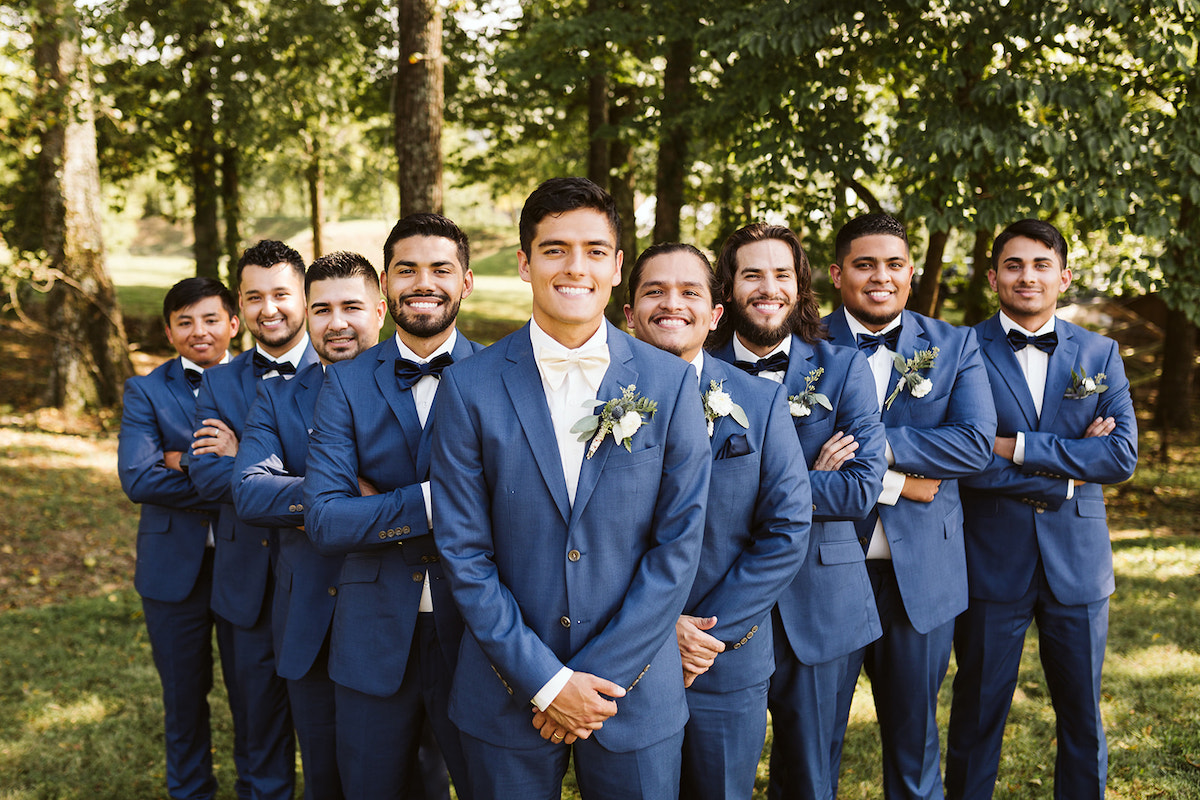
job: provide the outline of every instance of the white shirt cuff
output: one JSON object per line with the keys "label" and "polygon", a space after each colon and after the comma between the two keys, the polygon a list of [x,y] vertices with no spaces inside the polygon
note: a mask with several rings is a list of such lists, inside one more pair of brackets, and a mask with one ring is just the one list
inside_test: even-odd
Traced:
{"label": "white shirt cuff", "polygon": [[1013,458],[1013,464],[1022,465],[1025,460],[1025,438],[1023,432],[1018,432],[1016,436],[1016,441]]}
{"label": "white shirt cuff", "polygon": [[885,439],[885,455],[886,461],[889,467],[895,465],[895,460],[894,453],[889,442]]}
{"label": "white shirt cuff", "polygon": [[900,497],[906,478],[904,474],[888,468],[883,477],[882,484],[883,489],[877,501],[878,504],[894,506]]}
{"label": "white shirt cuff", "polygon": [[431,486],[430,481],[425,481],[420,484],[425,506],[428,529],[432,530],[433,526],[432,519]]}
{"label": "white shirt cuff", "polygon": [[1067,484],[1066,499],[1069,500],[1073,498],[1075,484],[1074,480],[1067,478]]}
{"label": "white shirt cuff", "polygon": [[545,711],[565,686],[568,681],[573,674],[573,670],[564,666],[544,685],[532,699],[532,703],[541,711]]}

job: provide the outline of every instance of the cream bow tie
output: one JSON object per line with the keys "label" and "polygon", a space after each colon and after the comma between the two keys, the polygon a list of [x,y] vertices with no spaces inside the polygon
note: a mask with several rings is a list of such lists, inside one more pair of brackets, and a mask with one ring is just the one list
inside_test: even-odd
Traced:
{"label": "cream bow tie", "polygon": [[547,352],[543,351],[538,360],[539,366],[545,379],[553,391],[557,391],[562,385],[570,369],[575,365],[579,368],[585,380],[594,391],[598,389],[610,361],[607,344],[569,351],[565,354]]}

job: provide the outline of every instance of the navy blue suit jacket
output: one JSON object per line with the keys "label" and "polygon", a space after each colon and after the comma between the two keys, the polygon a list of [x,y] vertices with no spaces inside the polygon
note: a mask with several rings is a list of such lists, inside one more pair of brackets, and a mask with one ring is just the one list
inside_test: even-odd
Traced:
{"label": "navy blue suit jacket", "polygon": [[[440,410],[436,401],[422,430],[411,390],[400,390],[393,368],[399,353],[394,336],[352,360],[331,365],[317,402],[304,487],[305,529],[320,553],[345,556],[330,646],[330,677],[338,683],[361,692],[385,698],[400,689],[415,628],[425,574],[429,575],[439,641],[448,664],[454,663],[462,626],[447,588],[428,525],[426,507],[420,484],[429,478],[429,426]],[[480,347],[459,334],[452,354],[456,361],[464,360]],[[377,495],[361,497],[358,480],[360,476],[381,492]]]}
{"label": "navy blue suit jacket", "polygon": [[[882,635],[878,613],[853,521],[867,516],[879,495],[885,466],[883,425],[880,421],[870,369],[861,353],[821,341],[812,346],[793,334],[783,386],[788,397],[805,391],[807,375],[822,367],[824,371],[813,390],[829,397],[832,411],[815,404],[808,415],[791,418],[809,470],[813,509],[813,522],[806,559],[792,584],[779,596],[778,607],[787,639],[799,661],[810,665],[823,663],[859,649]],[[853,458],[836,471],[812,471],[822,445],[838,430],[851,434],[860,445]],[[735,361],[732,340],[713,353],[728,362]]]}
{"label": "navy blue suit jacket", "polygon": [[685,607],[685,613],[700,617],[717,616],[717,624],[706,633],[725,642],[727,648],[691,686],[693,690],[716,692],[739,690],[767,680],[774,670],[770,612],[778,597],[796,575],[807,553],[812,499],[801,447],[792,435],[785,388],[751,377],[741,370],[711,356],[703,358],[700,389],[704,394],[715,380],[745,412],[750,428],[744,428],[730,416],[716,418],[710,443],[713,460],[700,565]]}
{"label": "navy blue suit jacket", "polygon": [[299,680],[309,671],[320,652],[330,628],[336,602],[336,589],[343,560],[342,556],[325,556],[316,551],[303,530],[303,485],[313,413],[324,378],[324,367],[316,362],[288,381],[278,378],[260,382],[257,399],[248,416],[235,464],[234,504],[239,518],[247,524],[278,528],[279,550],[276,567],[273,633],[278,675],[287,679]]}
{"label": "navy blue suit jacket", "polygon": [[165,602],[182,602],[192,590],[201,569],[210,524],[216,522],[218,505],[202,498],[186,474],[164,466],[163,452],[187,453],[192,442],[194,398],[179,358],[172,358],[147,375],[132,377],[125,382],[122,421],[118,442],[118,468],[121,485],[131,501],[142,505],[138,529],[135,587],[142,596]]}
{"label": "navy blue suit jacket", "polygon": [[[1132,476],[1138,458],[1136,421],[1128,384],[1116,342],[1060,319],[1054,323],[1060,342],[1049,359],[1042,411],[1039,419],[1022,371],[1002,329],[997,315],[976,326],[998,416],[998,435],[1008,437],[1024,431],[1025,459],[1021,466],[994,454],[981,474],[962,480],[971,596],[999,602],[1017,600],[1029,586],[1039,558],[1054,596],[1063,604],[1082,604],[1108,597],[1115,587],[1102,484],[1120,483]],[[1065,398],[1073,370],[1092,377],[1103,372],[1108,390],[1082,399]],[[1115,431],[1104,437],[1080,438],[1094,418],[1112,416],[1116,421]],[[1087,481],[1066,500],[1068,479]]]}
{"label": "navy blue suit jacket", "polygon": [[[238,518],[233,502],[234,457],[211,454],[190,456],[189,476],[203,497],[221,504],[216,534],[212,608],[218,615],[241,627],[253,627],[260,615],[266,593],[267,577],[271,569],[271,551],[276,546],[276,532],[247,524]],[[193,430],[200,429],[202,419],[214,418],[223,419],[241,442],[245,421],[256,398],[261,380],[254,375],[253,360],[255,348],[251,348],[228,363],[205,371],[196,404]],[[300,362],[299,370],[317,362],[317,354],[310,344]]]}
{"label": "navy blue suit jacket", "polygon": [[683,729],[688,714],[675,629],[698,567],[712,458],[694,370],[683,361],[608,326],[609,365],[597,399],[620,397],[622,387],[635,385],[638,393],[658,403],[657,414],[632,437],[631,453],[608,437],[591,458],[583,461],[574,503],[569,502],[554,431],[527,325],[461,365],[455,365],[443,376],[433,434],[433,501],[437,518],[437,539],[455,599],[471,635],[464,637],[451,696],[451,718],[465,733],[503,747],[532,748],[545,745],[531,724],[530,700],[564,665],[626,686],[629,694],[616,701],[619,709],[593,736],[607,750],[624,753],[662,740]]}
{"label": "navy blue suit jacket", "polygon": [[[925,633],[953,619],[968,606],[966,563],[962,531],[963,519],[957,479],[976,474],[988,464],[996,429],[996,417],[986,372],[973,331],[904,310],[897,353],[908,360],[919,350],[940,348],[934,367],[922,373],[933,383],[929,394],[917,399],[905,388],[882,416],[895,461],[891,468],[905,474],[942,480],[939,490],[932,503],[921,503],[901,497],[894,505],[877,505],[892,556],[897,581],[906,612],[917,632]],[[825,318],[833,342],[847,346],[856,344],[841,307]],[[886,395],[890,394],[900,376],[893,365]]]}

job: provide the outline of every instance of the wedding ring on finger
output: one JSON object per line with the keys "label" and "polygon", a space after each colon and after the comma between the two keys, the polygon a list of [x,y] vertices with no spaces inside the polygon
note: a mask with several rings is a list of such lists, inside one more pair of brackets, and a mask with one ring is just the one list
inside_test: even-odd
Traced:
{"label": "wedding ring on finger", "polygon": [[563,741],[566,736],[560,733],[552,734],[552,739],[555,741]]}

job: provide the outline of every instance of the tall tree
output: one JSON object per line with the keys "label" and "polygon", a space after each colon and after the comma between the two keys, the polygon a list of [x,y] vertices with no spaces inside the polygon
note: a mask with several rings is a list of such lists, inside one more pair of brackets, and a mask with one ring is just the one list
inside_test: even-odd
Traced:
{"label": "tall tree", "polygon": [[442,213],[443,193],[442,125],[444,105],[444,60],[442,50],[442,10],[437,0],[397,0],[399,19],[399,57],[394,85],[395,139],[402,216],[416,212]]}
{"label": "tall tree", "polygon": [[43,244],[54,281],[47,302],[48,332],[53,338],[47,397],[49,403],[75,414],[118,404],[124,380],[133,372],[114,288],[105,267],[100,215],[100,189],[93,105],[88,62],[82,53],[79,21],[71,0],[37,0],[33,7],[34,59],[37,77],[36,109],[41,118],[39,182],[43,212]]}

